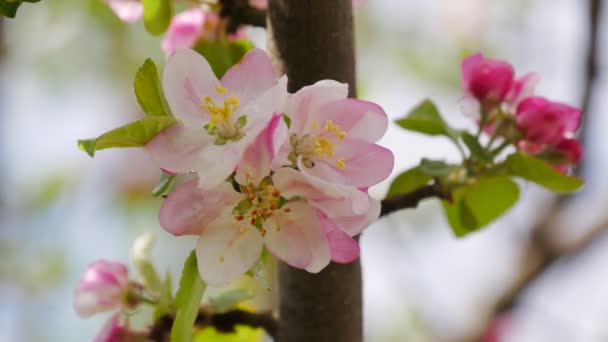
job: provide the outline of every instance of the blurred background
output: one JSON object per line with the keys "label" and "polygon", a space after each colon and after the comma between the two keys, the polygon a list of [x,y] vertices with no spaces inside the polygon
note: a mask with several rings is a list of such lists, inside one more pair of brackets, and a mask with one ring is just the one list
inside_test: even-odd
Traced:
{"label": "blurred background", "polygon": [[[461,239],[454,238],[435,200],[426,201],[416,210],[406,210],[382,219],[367,230],[361,239],[364,282],[366,340],[371,342],[408,341],[531,341],[608,341],[608,266],[608,212],[608,177],[608,141],[602,132],[608,129],[606,67],[608,40],[608,9],[591,11],[602,0],[372,0],[356,12],[359,96],[381,104],[393,120],[400,117],[425,97],[433,98],[451,124],[465,129],[475,124],[459,112],[461,57],[476,51],[514,63],[518,75],[534,71],[542,77],[536,92],[548,98],[585,107],[586,120],[583,131],[586,154],[581,172],[588,182],[584,191],[570,198],[557,198],[531,184],[521,183],[523,199],[506,215],[486,229]],[[0,341],[88,341],[99,331],[106,317],[79,320],[72,308],[73,290],[86,265],[100,258],[128,262],[128,250],[135,236],[152,231],[159,239],[153,255],[161,270],[168,269],[176,276],[195,240],[170,236],[159,227],[156,214],[162,200],[149,196],[160,176],[143,151],[132,149],[100,151],[93,160],[76,148],[76,139],[92,137],[141,116],[131,85],[136,69],[149,56],[161,65],[165,62],[159,39],[146,34],[142,22],[132,25],[122,24],[100,0],[55,0],[21,6],[17,20],[2,19],[0,33]],[[459,157],[447,140],[427,138],[392,126],[381,143],[396,153],[395,175],[418,163],[422,157],[451,160]],[[258,288],[260,306],[272,306],[273,293]],[[249,33],[258,46],[265,46],[263,29],[252,29]],[[370,190],[375,197],[383,198],[391,179]],[[594,58],[590,58],[590,36],[597,31]]]}

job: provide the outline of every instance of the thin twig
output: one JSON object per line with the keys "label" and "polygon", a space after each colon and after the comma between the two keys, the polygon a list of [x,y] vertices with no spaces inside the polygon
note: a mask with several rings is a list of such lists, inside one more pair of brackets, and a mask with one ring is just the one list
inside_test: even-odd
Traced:
{"label": "thin twig", "polygon": [[450,200],[450,194],[442,189],[439,183],[435,182],[435,183],[418,188],[408,193],[396,196],[386,199],[381,202],[381,212],[380,217],[387,215],[398,210],[412,208],[416,208],[422,200],[435,197],[437,198]]}

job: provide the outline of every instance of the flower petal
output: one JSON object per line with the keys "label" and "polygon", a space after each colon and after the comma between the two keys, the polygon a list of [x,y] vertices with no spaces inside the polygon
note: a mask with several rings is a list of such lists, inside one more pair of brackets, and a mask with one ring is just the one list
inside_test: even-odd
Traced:
{"label": "flower petal", "polygon": [[213,286],[222,286],[227,284],[239,277],[252,267],[259,258],[261,254],[263,246],[263,240],[259,232],[246,221],[236,222],[231,215],[226,215],[214,221],[204,230],[199,239],[196,249],[196,253],[199,271],[204,281]]}
{"label": "flower petal", "polygon": [[208,114],[199,107],[204,96],[211,96],[217,93],[215,88],[219,83],[209,64],[203,57],[193,50],[185,49],[177,51],[169,57],[163,75],[163,88],[165,96],[174,116],[182,121],[187,125],[199,127],[208,121]]}
{"label": "flower petal", "polygon": [[347,133],[347,137],[353,139],[359,139],[371,142],[376,142],[385,134],[388,127],[388,117],[384,110],[378,105],[372,102],[355,99],[344,99],[323,104],[318,111],[311,113],[313,119],[322,124],[327,120],[331,120],[335,124]]}
{"label": "flower petal", "polygon": [[227,71],[224,75],[221,80],[222,85],[232,94],[236,95],[239,99],[242,105],[245,105],[261,95],[276,84],[276,75],[270,58],[267,53],[260,49],[253,49],[247,53],[244,57]]}
{"label": "flower petal", "polygon": [[331,258],[328,242],[321,230],[320,224],[311,207],[305,203],[301,202],[295,202],[286,205],[265,223],[266,234],[264,238],[266,246],[271,253],[284,262],[296,268],[305,269],[310,272],[316,273],[323,269],[329,262]]}
{"label": "flower petal", "polygon": [[224,182],[214,189],[208,190],[202,190],[197,186],[198,180],[192,180],[182,185],[169,195],[165,200],[160,210],[159,215],[160,225],[168,232],[176,236],[185,235],[200,235],[206,226],[226,210],[231,210],[238,202],[242,196],[234,190],[229,182]]}
{"label": "flower petal", "polygon": [[287,127],[283,124],[281,115],[274,115],[264,130],[258,135],[256,139],[248,148],[244,155],[242,160],[237,169],[235,177],[238,183],[243,184],[250,182],[257,184],[266,176],[270,174],[270,167],[276,152],[276,148],[281,145],[283,140],[287,138]]}
{"label": "flower petal", "polygon": [[200,37],[203,31],[203,25],[205,21],[205,12],[199,7],[195,7],[178,14],[173,17],[169,26],[166,34],[162,41],[162,48],[166,55],[168,56],[172,54],[178,49],[192,48]]}
{"label": "flower petal", "polygon": [[390,174],[394,165],[394,156],[392,152],[384,147],[361,140],[347,139],[346,138],[338,144],[334,155],[344,163],[342,168],[338,167],[337,162],[335,158],[324,158],[319,160],[315,160],[315,165],[311,168],[302,167],[301,169],[304,174],[320,178],[326,181],[359,188],[372,186],[386,179]]}
{"label": "flower petal", "polygon": [[162,131],[146,144],[144,148],[149,154],[153,160],[161,169],[169,171],[171,173],[185,173],[196,169],[198,160],[205,147],[212,143],[213,137],[200,129],[191,129],[180,124],[176,124]]}
{"label": "flower petal", "polygon": [[329,243],[331,254],[331,260],[338,263],[349,263],[357,259],[360,253],[359,243],[348,235],[321,211],[317,210],[317,215],[320,221],[322,229],[324,232]]}
{"label": "flower petal", "polygon": [[291,118],[292,122],[290,131],[300,134],[306,129],[310,127],[310,123],[312,122],[311,113],[317,113],[322,105],[333,101],[345,99],[348,94],[348,85],[331,80],[322,80],[312,85],[304,87],[291,96],[287,102],[284,112]]}
{"label": "flower petal", "polygon": [[123,21],[128,23],[132,23],[138,20],[142,17],[143,13],[143,4],[138,0],[106,0],[106,2],[119,19]]}
{"label": "flower petal", "polygon": [[348,216],[333,216],[331,219],[348,235],[352,237],[358,235],[372,223],[376,221],[379,218],[381,209],[381,202],[371,197],[369,197],[370,205],[368,212],[360,215]]}

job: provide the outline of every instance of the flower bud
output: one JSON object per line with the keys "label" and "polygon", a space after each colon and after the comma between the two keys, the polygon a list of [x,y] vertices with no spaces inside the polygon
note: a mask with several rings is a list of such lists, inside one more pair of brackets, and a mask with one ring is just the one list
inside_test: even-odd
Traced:
{"label": "flower bud", "polygon": [[578,162],[582,159],[583,153],[582,147],[578,140],[570,138],[563,138],[555,147],[556,151],[560,152],[563,156],[563,164],[570,165],[574,164]]}
{"label": "flower bud", "polygon": [[464,92],[475,98],[482,103],[498,104],[504,100],[513,82],[514,74],[513,66],[505,62],[484,57],[480,52],[464,59],[461,66],[462,76],[462,85]]}
{"label": "flower bud", "polygon": [[77,288],[75,298],[75,309],[79,316],[84,317],[88,317],[100,312],[116,309],[122,306],[127,295],[129,285],[128,272],[127,268],[124,264],[102,260],[99,260],[90,265],[83,275]]}
{"label": "flower bud", "polygon": [[541,97],[529,97],[520,103],[517,109],[516,119],[517,127],[524,132],[526,140],[534,143],[541,144],[554,145],[560,142],[566,134],[574,132],[578,127],[581,115],[581,111],[578,109],[565,104],[550,101]]}

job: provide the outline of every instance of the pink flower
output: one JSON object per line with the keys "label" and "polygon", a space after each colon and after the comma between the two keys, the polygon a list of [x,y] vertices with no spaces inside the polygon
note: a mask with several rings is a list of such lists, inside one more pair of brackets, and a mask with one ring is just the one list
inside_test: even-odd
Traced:
{"label": "pink flower", "polygon": [[514,71],[512,66],[505,62],[493,59],[487,58],[480,52],[464,59],[461,66],[462,76],[462,86],[466,94],[475,98],[481,102],[488,102],[495,104],[502,102],[507,95],[512,85],[514,76]]}
{"label": "pink flower", "polygon": [[533,143],[554,145],[561,141],[564,136],[575,131],[578,127],[581,114],[580,110],[565,104],[550,101],[541,97],[529,97],[520,103],[517,109],[516,120],[517,126],[525,133],[525,139]]}
{"label": "pink flower", "polygon": [[375,103],[354,99],[347,99],[348,85],[326,80],[304,88],[290,96],[282,112],[289,116],[291,123],[288,133],[289,137],[281,147],[273,164],[273,168],[285,166],[297,166],[305,175],[319,178],[328,182],[357,187],[368,187],[378,183],[389,176],[394,164],[394,156],[390,150],[375,144],[386,132],[389,120],[383,109]]}
{"label": "pink flower", "polygon": [[127,268],[124,264],[101,260],[90,265],[85,272],[81,279],[76,291],[75,302],[75,311],[82,317],[89,317],[97,313],[122,308],[129,286],[128,272]]}
{"label": "pink flower", "polygon": [[505,100],[508,106],[508,110],[514,112],[522,101],[527,98],[533,96],[534,91],[537,84],[540,78],[537,73],[529,73],[515,80],[512,84],[506,96]]}
{"label": "pink flower", "polygon": [[351,237],[357,234],[379,215],[379,205],[364,192],[355,188],[342,186],[308,178],[302,173],[292,168],[281,168],[271,173],[270,167],[280,141],[285,139],[285,128],[280,115],[275,115],[266,127],[249,147],[237,170],[234,178],[240,192],[235,191],[230,183],[224,182],[215,188],[208,190],[200,189],[194,180],[181,186],[166,199],[160,212],[160,223],[163,228],[174,235],[193,234],[200,235],[196,250],[199,270],[204,280],[211,285],[224,285],[250,269],[259,258],[264,245],[276,257],[292,266],[312,272],[320,272],[332,259],[339,262],[350,262],[358,256],[358,245]]}
{"label": "pink flower", "polygon": [[204,26],[206,16],[204,11],[199,7],[196,7],[180,13],[173,17],[161,45],[164,52],[168,56],[174,53],[177,49],[190,48],[197,42],[203,32],[203,24]]}
{"label": "pink flower", "polygon": [[108,5],[119,18],[125,22],[132,23],[138,20],[142,17],[143,13],[143,5],[140,0],[105,0]]}
{"label": "pink flower", "polygon": [[583,156],[583,152],[582,147],[578,140],[571,138],[563,138],[560,142],[555,145],[555,150],[559,152],[563,157],[562,164],[568,165],[572,165],[577,163],[581,160]]}
{"label": "pink flower", "polygon": [[191,50],[179,50],[169,57],[164,73],[163,86],[167,101],[172,111],[180,123],[164,130],[148,143],[145,148],[160,168],[175,173],[198,172],[200,188],[213,189],[222,183],[235,170],[245,151],[271,119],[273,113],[282,107],[287,94],[285,77],[277,81],[270,59],[264,51],[255,49],[248,53],[218,81],[207,61],[197,53]]}

